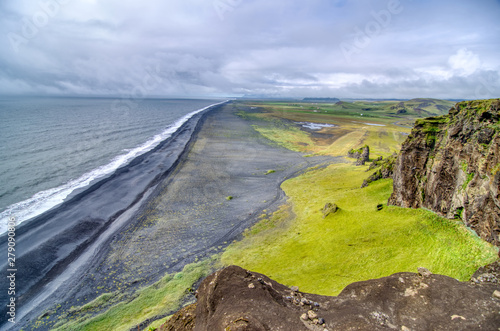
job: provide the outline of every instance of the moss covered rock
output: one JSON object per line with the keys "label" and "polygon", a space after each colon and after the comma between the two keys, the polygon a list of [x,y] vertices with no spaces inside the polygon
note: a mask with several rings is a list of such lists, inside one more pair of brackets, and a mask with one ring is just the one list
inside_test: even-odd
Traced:
{"label": "moss covered rock", "polygon": [[404,142],[394,167],[394,191],[389,201],[392,205],[416,208],[422,207],[430,209],[449,218],[459,217],[483,239],[500,247],[500,202],[499,198],[500,184],[500,123],[500,99],[459,102],[451,109],[449,115],[418,120],[408,139]]}

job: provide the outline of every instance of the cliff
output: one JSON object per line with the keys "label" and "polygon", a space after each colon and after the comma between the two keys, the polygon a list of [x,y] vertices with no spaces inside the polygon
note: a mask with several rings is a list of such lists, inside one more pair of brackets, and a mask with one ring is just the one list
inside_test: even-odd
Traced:
{"label": "cliff", "polygon": [[500,99],[468,101],[458,103],[450,110],[448,115],[418,120],[410,135],[403,144],[394,166],[394,189],[388,204],[404,207],[419,208],[427,208],[449,218],[459,218],[482,238],[490,243],[500,246],[500,203],[499,199],[500,169],[500,126],[499,119]]}
{"label": "cliff", "polygon": [[500,286],[498,282],[498,274],[490,273],[498,269],[498,264],[478,273],[472,282],[460,282],[450,277],[432,274],[424,268],[419,268],[419,273],[398,273],[387,277],[350,284],[337,296],[322,296],[300,292],[296,287],[289,288],[270,279],[264,275],[248,271],[236,266],[230,266],[211,275],[202,282],[197,294],[198,301],[174,314],[170,320],[159,328],[159,331],[217,330],[287,330],[291,331],[298,330],[371,330],[496,330],[500,323]]}

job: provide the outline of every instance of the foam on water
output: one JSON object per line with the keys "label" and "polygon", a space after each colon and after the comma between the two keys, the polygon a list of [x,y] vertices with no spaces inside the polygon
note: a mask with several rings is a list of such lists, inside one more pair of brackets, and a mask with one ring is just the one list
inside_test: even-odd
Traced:
{"label": "foam on water", "polygon": [[116,157],[109,163],[99,167],[89,172],[74,180],[72,180],[61,186],[39,192],[28,199],[11,205],[4,211],[0,215],[0,234],[7,232],[7,224],[10,218],[14,217],[18,225],[23,222],[41,214],[56,206],[60,205],[74,191],[85,187],[96,180],[106,177],[135,158],[153,149],[163,141],[168,138],[193,116],[214,106],[227,102],[225,101],[199,109],[188,114],[179,119],[165,130],[139,146],[133,149],[126,151],[126,153]]}

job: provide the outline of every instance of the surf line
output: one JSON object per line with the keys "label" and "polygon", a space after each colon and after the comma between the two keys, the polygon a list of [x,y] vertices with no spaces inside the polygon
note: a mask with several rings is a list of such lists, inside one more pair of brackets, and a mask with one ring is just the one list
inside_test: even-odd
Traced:
{"label": "surf line", "polygon": [[30,198],[9,206],[6,210],[0,213],[0,235],[7,233],[7,224],[10,217],[16,217],[18,225],[58,206],[65,202],[68,197],[78,190],[88,187],[97,181],[110,175],[118,169],[133,161],[136,158],[152,150],[174,134],[178,130],[190,119],[197,114],[230,101],[226,100],[202,108],[189,113],[180,118],[162,132],[158,134],[139,146],[131,150],[126,154],[118,155],[109,163],[99,167],[83,175],[60,186],[43,191],[37,193]]}

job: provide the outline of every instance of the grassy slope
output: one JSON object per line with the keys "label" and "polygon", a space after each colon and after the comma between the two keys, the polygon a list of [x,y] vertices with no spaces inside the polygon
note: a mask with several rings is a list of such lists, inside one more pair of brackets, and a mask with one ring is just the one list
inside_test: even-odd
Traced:
{"label": "grassy slope", "polygon": [[[495,260],[497,252],[494,248],[473,235],[457,223],[441,218],[430,212],[392,207],[386,207],[381,211],[376,210],[377,204],[385,203],[392,191],[392,180],[378,181],[363,189],[359,188],[366,175],[366,167],[354,167],[348,164],[337,164],[324,169],[312,171],[284,183],[282,187],[290,199],[296,218],[288,223],[283,216],[283,224],[275,220],[259,231],[254,229],[248,233],[245,239],[230,246],[222,256],[222,262],[227,265],[236,264],[248,269],[263,273],[284,284],[299,286],[304,291],[327,295],[336,295],[347,285],[353,282],[386,276],[396,272],[407,271],[416,272],[418,266],[424,266],[434,272],[465,280],[480,266]],[[339,212],[324,218],[320,210],[328,202],[334,202],[341,208]]]}
{"label": "grassy slope", "polygon": [[[147,319],[167,314],[180,308],[181,304],[190,288],[201,278],[205,277],[212,271],[217,257],[213,257],[200,262],[186,265],[182,271],[174,275],[168,274],[156,283],[136,292],[132,299],[123,301],[121,293],[105,293],[93,301],[80,307],[74,307],[62,317],[58,323],[51,327],[52,330],[129,330]],[[93,311],[98,310],[107,305],[107,300],[114,300],[108,304],[110,308],[101,314],[93,317]],[[157,327],[166,320],[161,318],[155,323],[149,325]],[[43,319],[39,319],[33,327],[43,326]]]}
{"label": "grassy slope", "polygon": [[[224,265],[235,264],[265,274],[282,283],[300,286],[303,291],[332,295],[338,294],[342,288],[352,282],[385,276],[402,271],[416,271],[417,267],[424,266],[434,272],[465,280],[480,266],[496,260],[497,250],[478,238],[458,223],[439,217],[429,211],[386,207],[381,211],[376,211],[376,205],[386,203],[392,191],[392,180],[383,180],[372,184],[366,188],[360,189],[362,181],[369,175],[365,171],[367,167],[356,167],[351,164],[336,164],[322,170],[315,170],[283,183],[282,188],[290,199],[289,204],[274,214],[263,218],[261,222],[247,232],[244,240],[232,244],[221,257]],[[274,142],[293,150],[327,155],[345,155],[349,149],[368,143],[374,156],[387,155],[398,149],[405,137],[395,134],[405,129],[390,124],[393,119],[373,118],[369,122],[383,124],[387,126],[365,126],[356,115],[307,113],[299,106],[278,109],[273,105],[258,105],[268,110],[265,115],[254,114],[266,120],[255,129]],[[286,126],[272,121],[277,117],[298,121],[306,120],[339,125],[334,130],[342,130],[343,136],[326,146],[315,145],[309,134],[292,125]],[[341,208],[339,212],[324,219],[320,210],[328,202],[334,202]],[[291,207],[296,217],[291,221],[287,211]]]}

